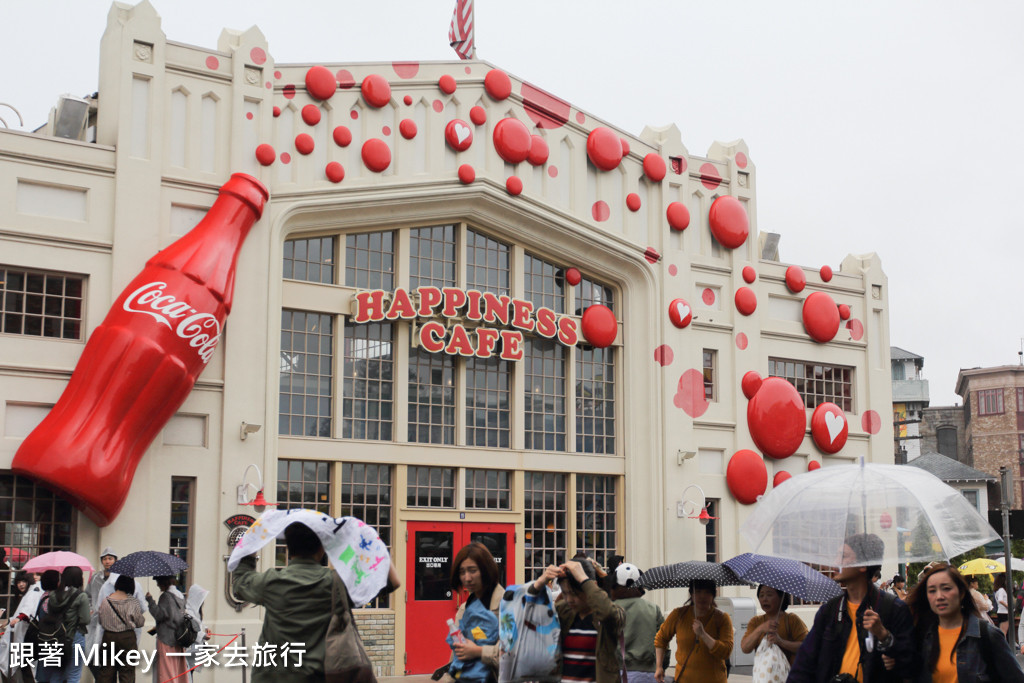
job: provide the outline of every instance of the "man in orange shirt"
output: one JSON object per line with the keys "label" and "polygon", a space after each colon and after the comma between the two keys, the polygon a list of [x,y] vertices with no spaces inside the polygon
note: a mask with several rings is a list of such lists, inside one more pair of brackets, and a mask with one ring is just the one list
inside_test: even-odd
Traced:
{"label": "man in orange shirt", "polygon": [[[911,641],[913,622],[907,605],[892,594],[878,590],[870,580],[879,565],[861,566],[869,562],[880,562],[884,552],[883,540],[873,534],[857,534],[846,539],[841,560],[834,576],[846,593],[821,606],[815,618],[814,625],[797,654],[788,681],[792,683],[827,683],[835,678],[846,682],[871,683],[882,681],[897,681],[914,678],[916,662]],[[895,659],[896,665],[893,670],[887,671],[882,660],[883,653]]]}

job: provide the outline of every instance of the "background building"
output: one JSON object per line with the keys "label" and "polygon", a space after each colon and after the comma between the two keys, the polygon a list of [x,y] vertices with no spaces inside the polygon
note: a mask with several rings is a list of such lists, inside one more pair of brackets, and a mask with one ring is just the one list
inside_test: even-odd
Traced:
{"label": "background building", "polygon": [[924,358],[893,345],[890,349],[890,357],[892,372],[894,435],[896,446],[896,462],[905,463],[922,455],[920,425],[922,417],[922,410],[928,406],[929,402],[928,380],[922,378]]}
{"label": "background building", "polygon": [[[855,461],[892,462],[893,433],[885,416],[892,402],[886,278],[876,255],[846,256],[837,268],[803,269],[778,262],[778,236],[757,231],[756,168],[743,141],[713,144],[705,157],[689,153],[674,125],[630,135],[485,62],[331,64],[328,92],[310,96],[310,64],[277,64],[260,30],[224,31],[215,50],[167,41],[155,11],[146,3],[113,6],[102,42],[99,99],[86,101],[77,119],[70,99],[37,134],[0,131],[0,267],[3,292],[0,337],[0,528],[4,545],[29,555],[67,546],[96,559],[101,548],[167,548],[189,560],[188,580],[212,589],[205,616],[220,634],[255,628],[263,613],[232,601],[224,561],[241,506],[237,488],[264,485],[270,502],[359,517],[378,527],[406,581],[402,589],[360,611],[360,629],[382,674],[430,671],[438,665],[439,634],[456,598],[446,586],[453,552],[471,539],[489,543],[514,583],[581,550],[603,562],[617,552],[643,567],[696,558],[724,559],[749,550],[736,531],[752,509],[734,495],[738,484],[770,486],[776,475]],[[232,314],[209,367],[143,459],[120,517],[101,529],[46,487],[7,470],[19,444],[59,398],[90,334],[145,260],[196,225],[232,171],[254,174],[270,188],[271,200],[240,253]],[[601,303],[614,313],[615,341],[606,349],[495,321],[494,329],[521,335],[520,355],[503,345],[511,359],[432,351],[423,330],[430,322],[467,327],[475,350],[481,329],[468,313],[356,322],[359,295],[379,291],[384,302],[427,286],[518,300],[565,317],[576,331],[587,308]],[[742,472],[730,467],[737,450],[754,449],[740,380],[749,371],[785,377],[798,388],[807,409],[834,402],[850,427],[845,448],[826,456],[806,433],[795,453],[781,460],[759,458]],[[802,316],[804,300],[819,292],[848,310],[826,341],[811,339]],[[712,233],[711,205],[729,196],[745,209],[749,233]],[[666,607],[683,602],[685,590],[652,594]],[[690,517],[703,503],[717,520],[705,527]],[[286,562],[279,547],[262,553],[262,567]],[[685,328],[670,323],[669,309],[693,316]]]}

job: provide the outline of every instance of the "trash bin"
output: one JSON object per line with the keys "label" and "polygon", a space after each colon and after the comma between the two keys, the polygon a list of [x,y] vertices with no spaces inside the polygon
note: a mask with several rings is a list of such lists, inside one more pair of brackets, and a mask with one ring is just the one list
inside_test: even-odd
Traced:
{"label": "trash bin", "polygon": [[716,597],[717,607],[730,616],[735,631],[733,648],[731,656],[731,663],[733,667],[744,666],[752,666],[754,662],[754,652],[748,653],[743,653],[740,647],[740,642],[746,631],[748,622],[757,615],[757,603],[753,598],[743,597]]}

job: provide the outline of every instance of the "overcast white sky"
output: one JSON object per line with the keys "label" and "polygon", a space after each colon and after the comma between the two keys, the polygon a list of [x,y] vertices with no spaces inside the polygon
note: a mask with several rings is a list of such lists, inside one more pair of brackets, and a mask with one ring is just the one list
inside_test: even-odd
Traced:
{"label": "overcast white sky", "polygon": [[[869,0],[851,2],[632,0],[627,1],[476,0],[478,56],[616,126],[638,135],[645,125],[677,124],[690,153],[704,154],[712,142],[745,138],[758,173],[758,222],[760,229],[782,233],[781,260],[815,269],[826,263],[837,267],[845,255],[878,252],[888,276],[892,344],[924,356],[933,405],[952,404],[958,368],[1016,363],[1024,330],[1022,270],[1024,227],[1020,214],[1024,172],[1024,1]],[[276,62],[323,63],[454,59],[446,38],[454,0],[375,0],[371,2],[291,0],[153,0],[169,39],[215,49],[221,28],[261,27]],[[6,0],[0,7],[0,101],[19,108],[29,130],[42,123],[60,93],[82,95],[96,91],[99,43],[111,4],[105,0]],[[17,118],[2,106],[0,116],[17,129]]]}

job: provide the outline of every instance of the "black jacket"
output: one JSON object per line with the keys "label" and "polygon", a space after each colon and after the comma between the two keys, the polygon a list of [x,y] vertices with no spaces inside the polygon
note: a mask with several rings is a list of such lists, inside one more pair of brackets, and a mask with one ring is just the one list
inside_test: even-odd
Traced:
{"label": "black jacket", "polygon": [[[862,679],[863,683],[892,682],[916,678],[918,660],[913,651],[912,638],[913,621],[907,605],[901,600],[870,585],[866,596],[857,611],[857,639],[860,646]],[[819,609],[812,628],[797,654],[788,679],[789,683],[827,683],[840,669],[852,626],[849,618],[845,594],[831,600]],[[894,641],[886,653],[898,662],[893,671],[886,671],[877,643],[872,652],[868,652],[865,643],[868,632],[862,627],[863,613],[870,606],[878,613],[885,628],[893,634]]]}
{"label": "black jacket", "polygon": [[[981,683],[987,681],[1001,681],[1011,683],[1024,683],[1024,674],[1010,649],[1005,636],[999,629],[989,624],[981,622],[976,616],[970,614],[965,635],[956,645],[957,678],[959,683]],[[932,652],[935,645],[935,631],[931,630],[924,635],[920,644],[919,653],[922,665],[916,680],[920,683],[928,683],[932,680],[930,662]]]}

